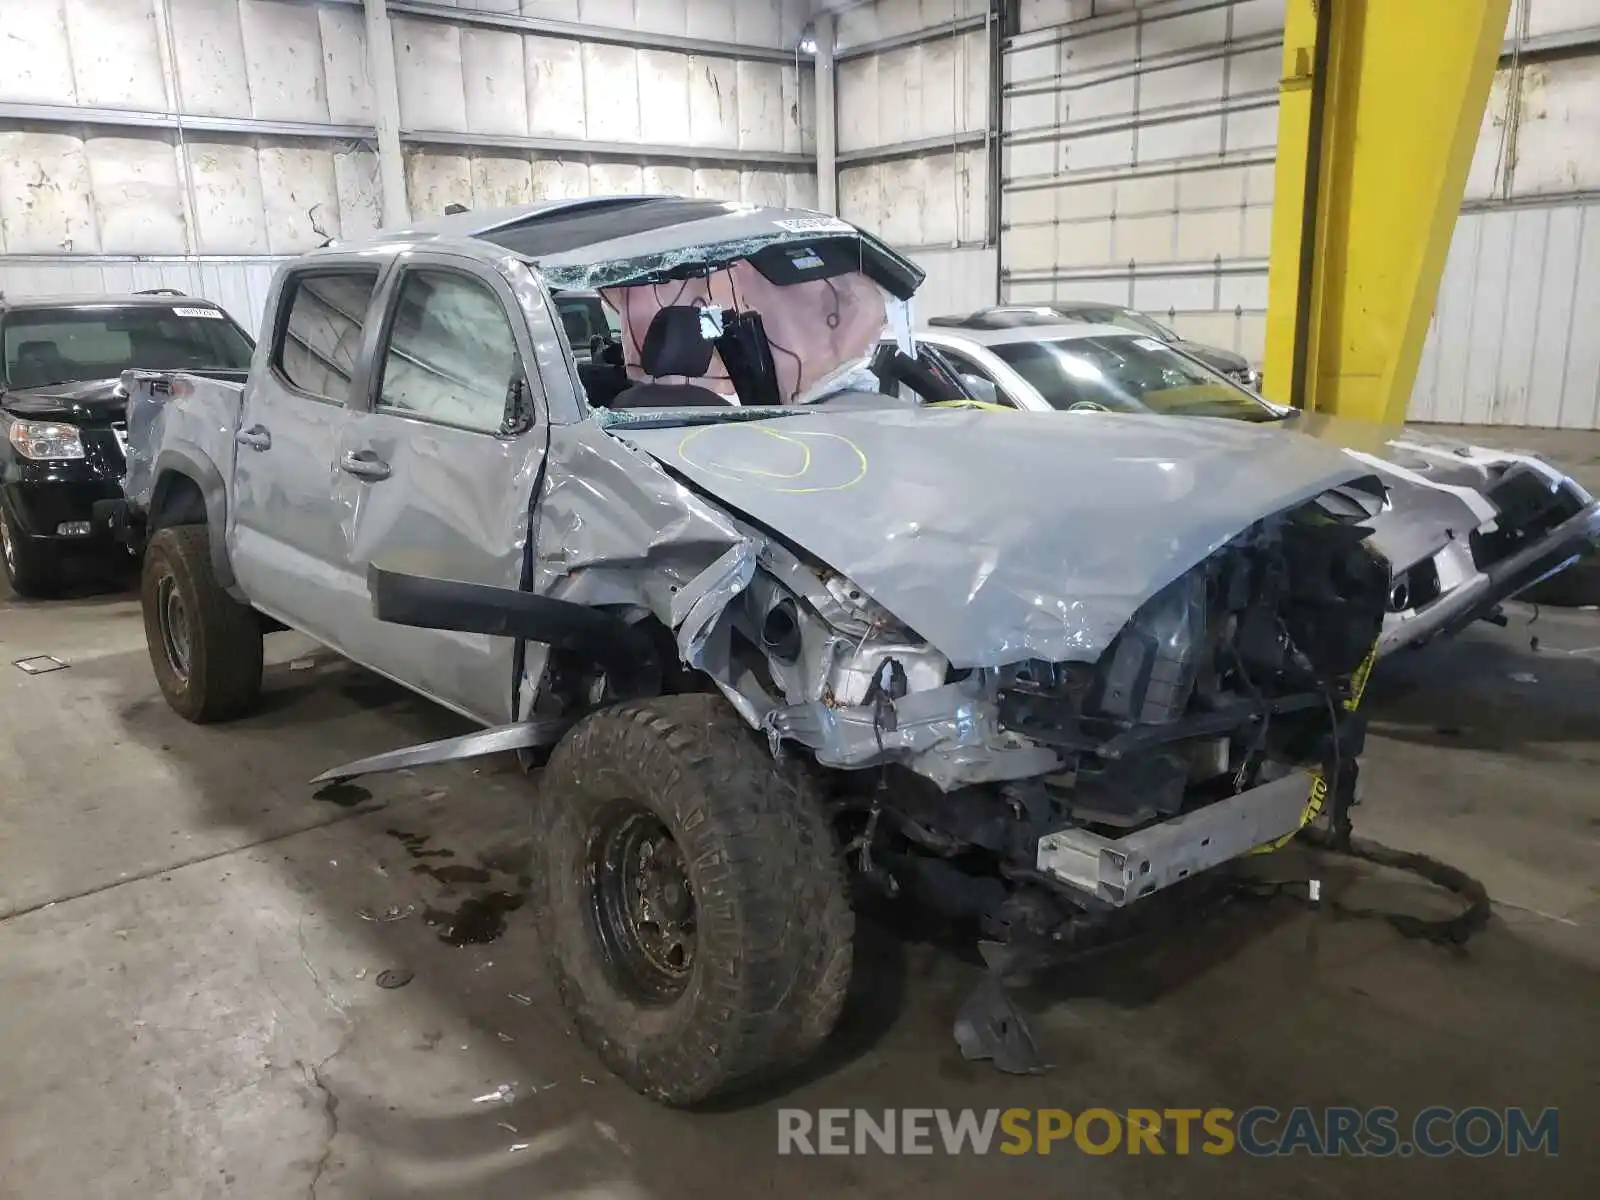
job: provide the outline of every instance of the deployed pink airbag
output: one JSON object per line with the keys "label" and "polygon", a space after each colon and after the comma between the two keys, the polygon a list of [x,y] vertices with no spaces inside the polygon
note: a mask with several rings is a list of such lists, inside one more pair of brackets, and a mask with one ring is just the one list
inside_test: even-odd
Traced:
{"label": "deployed pink airbag", "polygon": [[[713,306],[760,314],[771,346],[783,403],[790,404],[845,365],[867,358],[888,321],[883,292],[861,272],[785,286],[773,285],[746,261],[710,276],[665,284],[603,289],[601,295],[620,315],[627,372],[635,380],[647,379],[640,365],[640,346],[658,310],[671,305]],[[714,355],[709,376],[698,379],[665,378],[656,382],[694,384],[729,396],[735,393],[720,355]]]}

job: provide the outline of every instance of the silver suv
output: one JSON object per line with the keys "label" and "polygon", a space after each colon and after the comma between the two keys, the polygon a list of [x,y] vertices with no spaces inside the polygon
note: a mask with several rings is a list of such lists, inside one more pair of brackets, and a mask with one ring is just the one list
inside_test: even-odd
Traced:
{"label": "silver suv", "polygon": [[[851,973],[853,924],[845,877],[973,919],[997,976],[961,1012],[962,1050],[1015,1071],[1038,1066],[1023,1025],[998,985],[1010,965],[1082,947],[1127,913],[1347,802],[1362,734],[1356,707],[1382,618],[1388,573],[1357,523],[1383,504],[1382,488],[1359,463],[1314,441],[1232,424],[1101,415],[1092,422],[936,409],[881,394],[869,364],[939,392],[906,352],[918,268],[854,226],[818,214],[660,197],[625,197],[459,216],[308,255],[279,269],[248,383],[130,375],[129,521],[149,538],[141,593],[153,671],[172,708],[198,722],[247,713],[261,689],[263,632],[288,625],[488,727],[486,732],[335,767],[324,780],[511,749],[550,755],[537,782],[541,940],[562,1000],[583,1040],[628,1084],[667,1103],[688,1104],[800,1063],[833,1029]],[[596,291],[617,316],[619,354],[578,366],[551,295]],[[899,330],[900,344],[873,357],[884,328]]]}

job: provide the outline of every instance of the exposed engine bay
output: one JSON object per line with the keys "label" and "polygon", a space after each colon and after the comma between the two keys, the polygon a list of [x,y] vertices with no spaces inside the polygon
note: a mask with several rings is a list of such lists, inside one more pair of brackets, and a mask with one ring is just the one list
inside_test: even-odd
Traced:
{"label": "exposed engine bay", "polygon": [[[699,662],[728,664],[713,679],[781,751],[803,746],[822,767],[871,769],[872,786],[840,803],[874,821],[877,839],[943,859],[978,851],[992,856],[1001,876],[1039,871],[1038,839],[1069,829],[1117,837],[1290,776],[1299,778],[1288,808],[1295,827],[1311,790],[1301,771],[1360,753],[1361,729],[1349,706],[1376,639],[1387,581],[1386,565],[1363,545],[1363,533],[1315,502],[1255,526],[1149,599],[1097,663],[1033,661],[962,670],[836,573],[809,568],[785,551],[769,546],[748,587],[697,640]],[[1158,887],[1159,874],[1109,897],[1045,863],[1041,875],[1085,902],[1125,903]]]}
{"label": "exposed engine bay", "polygon": [[[982,424],[982,414],[917,412],[855,380],[900,301],[858,269],[842,243],[770,247],[745,259],[680,266],[666,278],[624,279],[598,290],[621,317],[621,358],[634,385],[601,414],[601,427],[728,511],[737,541],[690,580],[640,593],[629,622],[658,629],[659,659],[680,661],[678,686],[719,690],[780,756],[799,754],[834,773],[839,827],[867,872],[896,887],[889,861],[917,862],[914,877],[943,879],[959,910],[996,924],[1019,892],[1041,888],[1060,901],[1059,914],[1116,908],[1297,830],[1315,809],[1311,798],[1362,746],[1355,704],[1383,622],[1391,575],[1360,524],[1383,506],[1384,487],[1295,438],[1261,441],[1285,462],[1258,461],[1256,480],[1227,469],[1230,499],[1202,498],[1204,470],[1182,462],[1194,424],[1134,425],[1105,415],[1122,458],[1107,464],[1088,426]],[[1030,538],[1005,498],[963,512],[922,508],[931,481],[983,474],[978,438],[1012,481],[1051,534]],[[1063,539],[1029,473],[1077,475],[1067,490],[1089,524]],[[1146,554],[1098,531],[1131,522],[1159,539],[1173,523],[1178,503],[1197,534]],[[564,558],[552,589],[589,601],[631,590],[621,579],[586,588],[581,564]],[[583,694],[557,698],[564,684],[545,679],[539,713],[581,710],[602,682],[568,668]],[[1047,427],[1086,458],[1039,456],[1036,442]],[[1300,500],[1274,513],[1250,493],[1288,484]],[[1119,841],[1159,829],[1167,848],[1123,853]],[[1226,829],[1177,832],[1211,809]],[[740,405],[742,413],[691,415],[677,406]],[[932,437],[930,425],[960,424],[968,439]],[[888,531],[856,539],[838,531],[865,523]],[[1135,859],[1131,879],[1104,867],[1119,857]],[[941,381],[901,376],[915,395]],[[1258,433],[1238,427],[1225,437],[1259,443]]]}

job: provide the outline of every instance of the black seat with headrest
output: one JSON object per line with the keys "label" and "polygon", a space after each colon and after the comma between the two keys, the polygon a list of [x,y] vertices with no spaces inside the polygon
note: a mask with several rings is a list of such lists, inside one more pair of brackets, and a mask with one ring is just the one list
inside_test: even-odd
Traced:
{"label": "black seat with headrest", "polygon": [[73,366],[65,359],[54,340],[30,340],[19,343],[11,381],[13,387],[33,387],[65,381],[73,374]]}
{"label": "black seat with headrest", "polygon": [[[703,336],[700,308],[684,305],[662,307],[653,319],[640,348],[640,366],[644,373],[656,379],[668,377],[703,378],[709,373],[716,345]],[[607,405],[613,410],[714,406],[731,406],[732,400],[709,389],[690,384],[670,384],[647,382],[632,386]]]}

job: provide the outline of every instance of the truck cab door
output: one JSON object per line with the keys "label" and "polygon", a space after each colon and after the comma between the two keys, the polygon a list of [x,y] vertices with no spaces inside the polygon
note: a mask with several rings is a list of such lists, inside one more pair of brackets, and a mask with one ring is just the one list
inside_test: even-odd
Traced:
{"label": "truck cab door", "polygon": [[363,345],[380,272],[374,264],[301,268],[283,276],[273,294],[269,341],[258,350],[234,435],[234,482],[228,520],[229,558],[242,591],[262,610],[336,648],[344,649],[340,632],[345,548],[338,514],[331,502],[330,487],[348,414],[347,405],[363,384]]}
{"label": "truck cab door", "polygon": [[431,572],[456,581],[516,589],[523,587],[531,508],[548,445],[548,412],[528,326],[510,282],[493,266],[437,250],[402,254],[382,291],[380,328],[367,387],[343,429],[334,463],[333,486],[342,534],[343,588],[352,599],[343,647],[349,656],[482,723],[497,724],[512,720],[516,639],[384,624],[373,618],[366,585],[370,565],[426,561]]}

